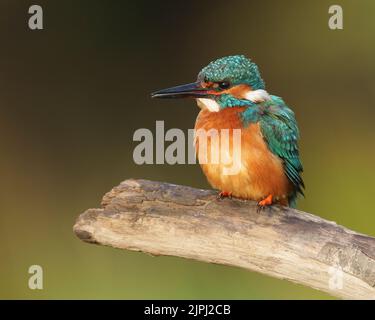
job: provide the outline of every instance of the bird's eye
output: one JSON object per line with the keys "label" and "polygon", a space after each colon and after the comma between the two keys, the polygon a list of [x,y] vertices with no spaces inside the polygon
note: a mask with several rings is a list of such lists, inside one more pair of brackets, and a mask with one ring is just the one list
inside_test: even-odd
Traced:
{"label": "bird's eye", "polygon": [[218,83],[219,88],[222,89],[228,89],[230,87],[230,83],[227,81],[222,81]]}

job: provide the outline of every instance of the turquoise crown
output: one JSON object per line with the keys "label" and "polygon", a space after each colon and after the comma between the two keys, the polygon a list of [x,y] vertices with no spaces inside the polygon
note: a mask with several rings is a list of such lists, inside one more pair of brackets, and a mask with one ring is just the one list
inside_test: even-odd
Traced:
{"label": "turquoise crown", "polygon": [[198,75],[198,80],[202,81],[211,82],[229,81],[232,85],[247,84],[252,87],[253,90],[261,89],[265,89],[265,84],[261,76],[257,65],[250,59],[242,55],[231,56],[223,57],[213,61],[203,68]]}

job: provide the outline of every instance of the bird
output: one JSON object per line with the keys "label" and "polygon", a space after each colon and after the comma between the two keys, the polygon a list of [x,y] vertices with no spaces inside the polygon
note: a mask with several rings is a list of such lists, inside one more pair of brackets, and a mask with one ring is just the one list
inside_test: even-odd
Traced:
{"label": "bird", "polygon": [[[228,129],[232,139],[234,130],[240,130],[240,141],[241,155],[239,159],[240,170],[234,174],[228,175],[223,173],[224,165],[220,162],[212,163],[198,160],[202,169],[208,181],[213,188],[218,190],[221,198],[229,197],[257,201],[258,207],[262,209],[277,204],[284,206],[295,207],[298,196],[304,194],[305,185],[302,176],[303,168],[299,152],[299,130],[294,113],[281,97],[268,93],[257,64],[244,55],[233,55],[220,58],[211,62],[200,71],[195,82],[157,91],[151,94],[151,98],[195,98],[200,111],[195,122],[195,130],[219,130]],[[222,148],[222,145],[208,145],[206,152],[210,154],[211,148]],[[231,153],[238,151],[233,143],[229,143]],[[196,144],[197,155],[201,146],[199,140]]]}

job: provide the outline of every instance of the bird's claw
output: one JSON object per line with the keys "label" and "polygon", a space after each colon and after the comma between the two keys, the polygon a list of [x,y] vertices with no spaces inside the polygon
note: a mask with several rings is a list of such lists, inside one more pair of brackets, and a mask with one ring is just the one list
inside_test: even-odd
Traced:
{"label": "bird's claw", "polygon": [[259,202],[257,205],[257,213],[260,213],[266,210],[270,210],[272,209],[272,205],[267,205],[265,206],[259,205]]}
{"label": "bird's claw", "polygon": [[226,198],[232,198],[232,192],[222,191],[218,194],[218,199],[221,199],[219,200]]}
{"label": "bird's claw", "polygon": [[258,213],[265,209],[266,208],[270,208],[272,206],[273,202],[273,197],[271,193],[269,196],[268,196],[264,199],[258,202],[257,207],[258,205],[257,210]]}

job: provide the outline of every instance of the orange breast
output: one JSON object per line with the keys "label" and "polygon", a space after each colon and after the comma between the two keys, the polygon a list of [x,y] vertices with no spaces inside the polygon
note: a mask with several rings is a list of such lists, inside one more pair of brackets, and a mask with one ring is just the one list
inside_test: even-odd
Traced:
{"label": "orange breast", "polygon": [[[207,147],[202,148],[202,141],[196,136],[196,152],[202,156],[207,153],[206,157],[207,163],[202,163],[198,156],[201,167],[209,182],[213,187],[222,191],[231,192],[233,196],[241,198],[259,201],[272,194],[275,200],[283,204],[287,204],[287,197],[293,189],[284,172],[283,167],[282,160],[272,153],[268,148],[262,136],[260,129],[259,124],[251,124],[247,127],[243,128],[239,116],[239,112],[244,111],[243,107],[225,108],[219,112],[210,112],[204,109],[199,113],[195,126],[195,130],[202,129],[208,131],[215,128],[219,133],[223,129],[229,129],[229,146],[228,150],[231,161],[228,165],[228,159],[220,158],[219,162],[212,163],[211,155],[217,152],[223,156],[222,149],[222,138],[219,134],[219,143],[212,143],[212,138],[209,136],[207,140]],[[240,129],[240,143],[236,144],[233,139],[233,129]],[[234,174],[228,174],[228,167],[234,168],[238,168]],[[214,150],[217,148],[221,150]]]}

